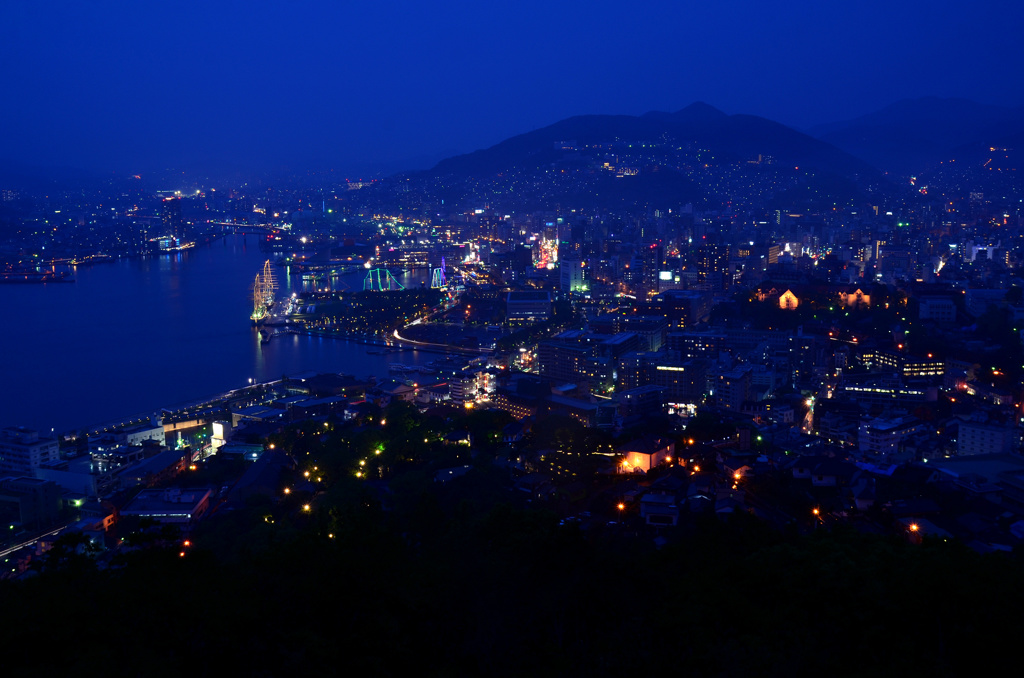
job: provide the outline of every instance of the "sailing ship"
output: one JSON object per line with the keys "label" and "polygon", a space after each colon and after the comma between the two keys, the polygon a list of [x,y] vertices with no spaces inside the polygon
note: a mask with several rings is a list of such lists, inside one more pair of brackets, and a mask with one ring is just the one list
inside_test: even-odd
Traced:
{"label": "sailing ship", "polygon": [[262,272],[255,277],[252,294],[253,308],[251,318],[254,324],[258,324],[269,317],[275,300],[275,293],[278,286],[272,269],[270,260],[266,260]]}

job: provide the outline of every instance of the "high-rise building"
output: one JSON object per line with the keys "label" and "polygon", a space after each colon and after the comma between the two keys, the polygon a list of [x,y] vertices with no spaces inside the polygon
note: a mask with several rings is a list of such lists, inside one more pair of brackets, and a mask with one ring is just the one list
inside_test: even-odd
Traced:
{"label": "high-rise building", "polygon": [[657,293],[659,289],[659,274],[664,268],[664,250],[660,244],[656,243],[652,243],[645,246],[637,253],[641,263],[642,269],[642,291],[644,295],[651,296]]}
{"label": "high-rise building", "polygon": [[184,223],[182,215],[181,204],[180,198],[165,198],[163,202],[162,211],[162,222],[164,230],[164,234],[173,236],[179,244],[185,240]]}
{"label": "high-rise building", "polygon": [[559,262],[560,272],[560,287],[563,292],[583,293],[587,291],[589,287],[586,280],[586,263],[581,260],[576,260],[566,259]]}
{"label": "high-rise building", "polygon": [[674,289],[666,291],[652,298],[644,310],[645,315],[657,316],[665,318],[673,328],[677,329],[690,326],[707,320],[710,313],[712,297],[710,293],[698,291]]}
{"label": "high-rise building", "polygon": [[752,367],[748,365],[720,373],[715,383],[714,391],[715,401],[720,408],[735,411],[740,411],[742,403],[750,398],[752,377]]}
{"label": "high-rise building", "polygon": [[728,278],[727,274],[729,269],[730,247],[723,245],[705,245],[696,249],[696,257],[697,269],[700,275],[700,279],[706,289],[715,290],[720,290],[727,284]]}

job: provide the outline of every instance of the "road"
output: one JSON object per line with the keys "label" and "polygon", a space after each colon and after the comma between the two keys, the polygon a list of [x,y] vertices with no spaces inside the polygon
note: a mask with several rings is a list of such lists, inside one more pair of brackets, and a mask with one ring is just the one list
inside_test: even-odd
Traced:
{"label": "road", "polygon": [[50,531],[36,536],[27,541],[8,548],[0,552],[0,558],[5,557],[21,549],[34,544],[39,540],[47,536],[55,535],[65,529],[69,525],[65,525]]}

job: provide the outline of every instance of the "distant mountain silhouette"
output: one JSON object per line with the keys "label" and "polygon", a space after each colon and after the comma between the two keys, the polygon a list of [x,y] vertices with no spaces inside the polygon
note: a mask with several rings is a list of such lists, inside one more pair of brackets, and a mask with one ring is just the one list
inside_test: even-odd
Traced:
{"label": "distant mountain silhouette", "polygon": [[821,125],[809,130],[817,137],[886,171],[898,174],[914,174],[923,172],[940,162],[952,159],[964,148],[982,149],[1024,133],[1024,109],[980,104],[966,99],[926,97],[918,99],[899,101],[878,111],[847,121]]}
{"label": "distant mountain silhouette", "polygon": [[652,111],[639,116],[619,115],[587,115],[572,117],[508,139],[489,148],[445,159],[429,171],[409,176],[424,192],[452,204],[469,204],[487,195],[488,202],[518,208],[657,208],[681,207],[689,203],[709,209],[721,208],[737,199],[759,201],[760,205],[816,207],[864,198],[863,189],[885,180],[880,172],[869,164],[825,142],[771,120],[751,115],[729,115],[700,101],[675,112]]}
{"label": "distant mountain silhouette", "polygon": [[849,177],[874,177],[878,172],[871,165],[829,144],[776,122],[752,115],[728,115],[705,103],[696,103],[674,113],[655,111],[639,116],[615,115],[587,115],[571,117],[543,128],[507,139],[492,147],[440,161],[430,173],[483,177],[516,168],[539,167],[556,161],[564,153],[554,145],[564,142],[589,145],[611,142],[660,143],[667,141],[692,144],[732,160],[756,160],[759,156],[771,156],[777,164],[818,170],[824,173]]}

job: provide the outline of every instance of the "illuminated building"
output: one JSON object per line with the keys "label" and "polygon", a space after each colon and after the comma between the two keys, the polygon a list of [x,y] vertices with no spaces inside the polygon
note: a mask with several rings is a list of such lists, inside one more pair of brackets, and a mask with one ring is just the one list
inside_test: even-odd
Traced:
{"label": "illuminated building", "polygon": [[585,379],[588,364],[595,353],[595,347],[575,337],[565,336],[569,333],[564,333],[550,340],[542,342],[538,345],[538,355],[539,371],[541,375],[558,381],[575,383]]}
{"label": "illuminated building", "polygon": [[563,292],[579,293],[583,293],[587,291],[588,287],[586,279],[586,262],[579,260],[570,260],[566,259],[561,261],[559,265],[560,271],[560,287]]}
{"label": "illuminated building", "polygon": [[700,275],[701,282],[706,285],[706,289],[715,290],[721,290],[727,279],[726,273],[728,272],[730,251],[728,246],[714,245],[706,245],[696,249],[697,269]]}
{"label": "illuminated building", "polygon": [[182,215],[181,202],[181,198],[165,198],[163,202],[161,216],[164,234],[171,236],[180,244],[185,241],[184,224]]}
{"label": "illuminated building", "polygon": [[659,288],[659,277],[660,271],[664,269],[664,250],[660,244],[654,243],[645,247],[638,252],[639,263],[641,268],[642,292],[648,295],[656,294]]}
{"label": "illuminated building", "polygon": [[547,320],[551,317],[552,309],[551,293],[540,291],[513,291],[508,294],[506,302],[506,322],[513,325],[530,324]]}
{"label": "illuminated building", "polygon": [[911,435],[925,429],[923,423],[914,417],[906,417],[898,419],[884,419],[878,418],[862,422],[859,427],[858,438],[859,451],[863,454],[883,457],[897,453],[902,442]]}
{"label": "illuminated building", "polygon": [[518,395],[507,390],[503,389],[498,389],[492,398],[492,404],[494,408],[502,411],[507,412],[517,419],[521,419],[528,416],[533,416],[537,413],[539,400],[535,398]]}
{"label": "illuminated building", "polygon": [[740,411],[744,401],[750,398],[752,375],[752,369],[748,367],[739,368],[722,373],[715,382],[714,395],[716,404],[723,409]]}
{"label": "illuminated building", "polygon": [[674,353],[685,359],[698,358],[717,358],[719,352],[725,349],[730,339],[723,331],[707,331],[701,332],[687,331],[667,333],[666,338],[666,345],[669,351]]}
{"label": "illuminated building", "polygon": [[855,288],[839,292],[840,301],[844,306],[852,308],[870,308],[871,304],[870,294],[864,292],[859,288]]}
{"label": "illuminated building", "polygon": [[916,388],[892,382],[892,380],[883,380],[876,383],[843,383],[838,390],[838,395],[865,406],[879,405],[904,406],[936,400],[937,392],[935,388]]}
{"label": "illuminated building", "polygon": [[620,360],[618,373],[620,390],[631,391],[649,385],[655,386],[663,390],[665,400],[670,403],[681,404],[695,404],[703,401],[706,384],[707,362],[700,360],[674,361],[667,352],[635,352],[624,355]]}
{"label": "illuminated building", "polygon": [[946,369],[945,360],[933,358],[930,354],[926,357],[919,357],[908,355],[900,349],[896,351],[865,351],[861,358],[862,362],[869,367],[884,367],[895,371],[904,377],[923,377],[944,376]]}
{"label": "illuminated building", "polygon": [[705,292],[686,290],[667,290],[653,298],[644,311],[645,315],[665,317],[673,328],[683,328],[707,320],[710,315],[712,296]]}
{"label": "illuminated building", "polygon": [[212,494],[212,490],[205,488],[188,489],[171,488],[167,489],[145,489],[138,493],[121,511],[121,516],[135,516],[141,518],[149,518],[160,523],[189,524],[201,517],[209,507]]}
{"label": "illuminated building", "polygon": [[799,298],[790,290],[786,290],[779,298],[779,307],[783,310],[795,310],[799,305]]}
{"label": "illuminated building", "polygon": [[630,441],[616,449],[617,454],[625,457],[619,467],[625,472],[630,472],[636,470],[648,471],[657,466],[675,457],[675,442],[667,438],[661,438],[651,435]]}

